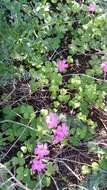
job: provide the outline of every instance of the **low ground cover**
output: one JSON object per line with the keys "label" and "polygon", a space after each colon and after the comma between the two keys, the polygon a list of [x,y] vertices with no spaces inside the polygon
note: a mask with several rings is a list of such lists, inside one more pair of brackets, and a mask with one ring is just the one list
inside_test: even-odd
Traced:
{"label": "low ground cover", "polygon": [[0,103],[0,125],[1,123],[0,133],[0,190],[39,190],[105,190],[107,186],[107,92],[107,27],[106,2],[96,0],[92,1],[58,0],[43,0],[39,1],[31,0],[2,0],[0,3],[0,18],[1,22],[0,33],[0,94],[1,98]]}

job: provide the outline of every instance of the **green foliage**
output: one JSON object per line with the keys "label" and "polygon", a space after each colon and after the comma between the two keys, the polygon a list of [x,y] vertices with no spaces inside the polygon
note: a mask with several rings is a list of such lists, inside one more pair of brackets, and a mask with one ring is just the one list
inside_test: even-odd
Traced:
{"label": "green foliage", "polygon": [[[105,1],[99,2],[99,0],[95,0],[97,5],[97,9],[95,13],[91,14],[87,11],[89,0],[83,1],[82,6],[74,0],[68,0],[64,1],[60,0],[44,0],[38,1],[18,0],[3,0],[0,4],[0,74],[1,114],[0,122],[1,126],[0,137],[0,149],[5,149],[5,146],[11,145],[15,148],[12,153],[9,149],[9,155],[3,161],[12,172],[15,169],[16,178],[31,189],[38,188],[38,174],[31,171],[31,161],[34,157],[33,152],[36,144],[43,142],[51,145],[53,142],[52,136],[54,131],[47,128],[45,121],[48,112],[53,111],[57,112],[61,121],[66,121],[69,127],[69,136],[67,140],[63,141],[59,149],[63,146],[69,143],[73,146],[79,147],[80,143],[88,143],[88,141],[93,141],[96,134],[97,122],[93,121],[92,115],[93,108],[106,110],[105,99],[107,92],[107,83],[103,79],[103,72],[101,68],[101,64],[107,57],[105,53],[107,50],[107,20],[104,11],[106,6]],[[107,170],[107,150],[93,143],[88,146],[89,151],[98,156],[98,162],[92,162],[90,166],[86,164],[82,165],[81,172],[83,176],[89,175],[87,182],[82,184],[92,190],[95,188],[100,188],[107,187],[106,180],[107,174],[102,172]],[[16,86],[16,93],[19,82],[28,84],[30,91],[29,98],[13,104],[11,102],[14,97],[14,93],[9,95],[8,89],[14,82]],[[47,168],[41,177],[41,185],[48,188],[51,184],[52,178],[58,170],[50,154],[50,161],[46,160]],[[60,73],[58,70],[57,60],[66,59],[69,66],[65,73]],[[38,92],[42,93],[42,97],[35,96]],[[43,93],[46,92],[45,96]]]}
{"label": "green foliage", "polygon": [[87,182],[85,182],[81,185],[85,188],[88,188],[90,190],[94,190],[96,188],[97,189],[101,189],[106,187],[107,185],[106,176],[107,178],[107,173],[105,173],[102,171],[100,171],[100,172],[92,174],[93,175],[90,175],[86,181]]}

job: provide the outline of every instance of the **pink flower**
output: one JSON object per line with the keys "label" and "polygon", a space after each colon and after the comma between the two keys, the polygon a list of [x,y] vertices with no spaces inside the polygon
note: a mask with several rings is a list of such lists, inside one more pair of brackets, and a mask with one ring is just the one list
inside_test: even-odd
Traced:
{"label": "pink flower", "polygon": [[58,117],[55,113],[51,112],[46,116],[46,117],[45,119],[46,123],[48,126],[48,128],[53,128],[57,127],[58,123],[59,123],[58,118]]}
{"label": "pink flower", "polygon": [[48,146],[45,142],[45,144],[38,144],[34,151],[34,152],[39,158],[43,158],[43,157],[48,155],[49,153]]}
{"label": "pink flower", "polygon": [[103,73],[107,73],[107,61],[103,62],[101,66],[103,71],[105,72]]}
{"label": "pink flower", "polygon": [[60,60],[57,62],[58,66],[59,73],[60,72],[62,73],[68,68],[68,64],[66,64],[66,60],[64,59],[65,60]]}
{"label": "pink flower", "polygon": [[60,126],[59,125],[55,131],[54,136],[54,142],[56,143],[61,142],[64,138],[68,136],[68,126],[64,123],[63,122]]}
{"label": "pink flower", "polygon": [[38,160],[34,159],[32,162],[32,171],[42,172],[40,171],[44,170],[45,166],[45,165],[42,160]]}
{"label": "pink flower", "polygon": [[88,7],[88,12],[92,13],[96,11],[96,4],[94,3],[90,3]]}

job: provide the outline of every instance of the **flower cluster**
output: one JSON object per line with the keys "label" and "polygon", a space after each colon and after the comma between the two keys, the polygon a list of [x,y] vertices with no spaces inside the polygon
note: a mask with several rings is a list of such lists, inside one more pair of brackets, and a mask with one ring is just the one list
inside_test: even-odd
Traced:
{"label": "flower cluster", "polygon": [[107,73],[107,61],[103,62],[101,66],[104,73]]}
{"label": "flower cluster", "polygon": [[[59,124],[60,122],[58,117],[55,113],[51,112],[46,116],[45,121],[47,125],[49,129],[50,128],[54,129],[54,143],[58,143],[62,141],[63,139],[64,141],[64,138],[68,136],[68,125],[67,127],[66,123]],[[46,167],[46,163],[45,165],[44,160],[49,154],[49,151],[48,146],[45,142],[45,144],[39,144],[36,146],[34,151],[35,157],[32,162],[32,171],[35,172],[39,172],[43,171]]]}
{"label": "flower cluster", "polygon": [[68,136],[68,128],[66,124],[64,123],[62,123],[62,124],[58,126],[54,133],[54,141],[55,143],[59,143],[61,141],[67,136]]}
{"label": "flower cluster", "polygon": [[43,161],[41,159],[39,160],[34,159],[32,162],[32,171],[36,172],[34,171],[40,172],[45,169],[45,165]]}
{"label": "flower cluster", "polygon": [[62,141],[63,139],[64,141],[64,138],[68,136],[68,125],[67,127],[66,123],[58,124],[60,123],[58,117],[55,113],[50,112],[46,117],[45,120],[48,127],[49,128],[53,128],[54,130],[54,143],[58,143]]}
{"label": "flower cluster", "polygon": [[49,152],[47,144],[46,143],[44,144],[38,144],[34,151],[35,155],[38,156],[39,159],[43,158],[49,154]]}
{"label": "flower cluster", "polygon": [[58,116],[54,113],[50,112],[46,117],[45,119],[46,123],[48,126],[48,128],[53,128],[57,127],[57,126],[59,122],[58,120]]}
{"label": "flower cluster", "polygon": [[90,3],[88,7],[88,12],[90,13],[94,13],[96,10],[96,4],[94,3]]}
{"label": "flower cluster", "polygon": [[56,63],[58,64],[58,68],[59,72],[63,73],[68,67],[70,65],[67,64],[65,59],[61,60],[60,60]]}
{"label": "flower cluster", "polygon": [[33,171],[36,172],[34,171],[40,172],[45,169],[46,165],[43,160],[47,155],[49,155],[48,145],[46,143],[44,144],[38,144],[34,151],[35,157],[35,158],[32,162],[32,171]]}

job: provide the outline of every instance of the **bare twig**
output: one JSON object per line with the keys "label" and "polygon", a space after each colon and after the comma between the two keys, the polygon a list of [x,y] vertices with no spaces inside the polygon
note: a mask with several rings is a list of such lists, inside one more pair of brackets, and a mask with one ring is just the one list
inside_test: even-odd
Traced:
{"label": "bare twig", "polygon": [[12,180],[12,177],[11,177],[8,179],[0,185],[0,189],[1,188],[5,185],[7,185],[5,184]]}
{"label": "bare twig", "polygon": [[[90,190],[88,189],[87,188],[80,185],[74,184],[70,184],[70,187],[79,187],[80,189],[81,190]],[[72,189],[71,188],[71,190],[72,190]]]}
{"label": "bare twig", "polygon": [[12,189],[17,185],[14,183],[13,182],[10,186],[9,185],[7,190],[14,190],[16,189]]}
{"label": "bare twig", "polygon": [[68,169],[80,182],[81,180],[77,174],[65,163],[65,161],[57,159],[54,160],[57,162],[59,162],[66,166],[67,170]]}
{"label": "bare twig", "polygon": [[54,177],[50,176],[54,183],[56,188],[56,190],[59,190],[59,188],[56,181],[55,181]]}
{"label": "bare twig", "polygon": [[29,129],[33,130],[31,129],[36,130],[32,128],[29,126],[29,123],[32,121],[29,121],[28,125],[27,125],[17,122],[10,120],[3,120],[5,121],[1,121],[0,123],[3,123],[8,122],[18,124],[25,127],[20,135],[12,145],[8,151],[6,153],[1,159],[2,160],[7,156],[12,149],[17,143],[23,135],[27,128],[31,128]]}
{"label": "bare twig", "polygon": [[107,127],[105,123],[103,122],[107,120],[100,119],[107,133]]}
{"label": "bare twig", "polygon": [[51,61],[56,52],[56,50],[55,50],[49,59],[49,61]]}
{"label": "bare twig", "polygon": [[10,123],[17,124],[21,126],[25,127],[34,131],[36,131],[36,130],[28,125],[26,125],[22,123],[10,120],[3,120],[5,121],[0,121],[1,124],[6,123]]}
{"label": "bare twig", "polygon": [[63,75],[63,77],[70,76],[82,76],[90,78],[94,80],[102,82],[106,82],[107,84],[107,80],[100,79],[95,77],[93,77],[89,75],[87,75],[83,73],[69,73],[71,74],[67,74]]}
{"label": "bare twig", "polygon": [[32,190],[30,189],[20,182],[13,174],[6,166],[1,163],[0,164],[0,168],[4,169],[12,178],[16,183],[18,187],[22,188],[24,190]]}
{"label": "bare twig", "polygon": [[38,174],[39,178],[39,183],[40,181],[39,186],[39,190],[42,190],[42,185],[41,176],[42,175]]}
{"label": "bare twig", "polygon": [[78,152],[80,152],[78,153],[86,158],[90,159],[90,157],[82,152],[78,149],[75,147],[71,145],[68,145],[70,148]]}
{"label": "bare twig", "polygon": [[[107,52],[98,50],[95,51],[97,52],[89,53],[84,53],[84,55],[88,56],[97,55],[107,55]],[[81,55],[83,54],[78,53],[77,54],[77,55]]]}
{"label": "bare twig", "polygon": [[62,53],[66,51],[68,51],[68,49],[66,48],[58,52],[57,50],[55,51],[49,59],[49,61],[54,60],[56,56],[61,54]]}
{"label": "bare twig", "polygon": [[12,149],[17,143],[23,135],[26,129],[25,127],[21,134],[12,145],[9,149],[4,155],[1,159],[1,160],[5,159],[5,158],[9,153]]}
{"label": "bare twig", "polygon": [[33,189],[33,190],[37,190],[35,189],[39,190],[37,189],[40,185],[41,188],[41,184],[44,177],[44,174],[39,180],[37,184]]}
{"label": "bare twig", "polygon": [[3,105],[6,101],[7,103],[7,100],[14,92],[16,88],[14,82],[13,85],[13,89],[7,96],[7,98],[6,96],[3,102],[0,102],[0,105]]}
{"label": "bare twig", "polygon": [[68,158],[68,157],[64,158],[59,158],[55,160],[59,160],[66,161],[68,162],[75,163],[79,164],[84,165],[84,164],[88,166],[92,166],[89,164],[88,164],[81,162],[69,159]]}

